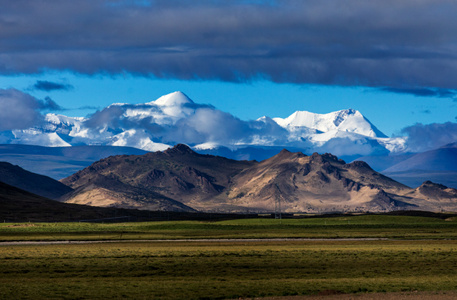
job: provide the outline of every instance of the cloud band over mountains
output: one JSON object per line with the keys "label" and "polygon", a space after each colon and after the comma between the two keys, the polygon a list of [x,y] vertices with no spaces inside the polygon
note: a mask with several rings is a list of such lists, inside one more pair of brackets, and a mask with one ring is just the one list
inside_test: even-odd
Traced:
{"label": "cloud band over mountains", "polygon": [[63,109],[50,98],[47,97],[43,100],[37,99],[30,95],[14,89],[0,89],[0,131],[20,129],[25,129],[39,125],[45,121],[41,111],[58,111]]}
{"label": "cloud band over mountains", "polygon": [[366,1],[311,0],[255,1],[238,0],[230,1],[172,1],[168,0],[144,1],[114,0],[10,1],[0,0],[2,11],[0,18],[0,74],[34,73],[49,70],[69,70],[86,74],[103,73],[114,74],[123,72],[165,78],[194,79],[209,79],[229,81],[246,81],[263,78],[277,82],[308,83],[356,86],[389,87],[394,92],[424,92],[423,88],[434,88],[454,95],[453,90],[457,88],[457,36],[454,31],[457,26],[457,2],[444,0]]}
{"label": "cloud band over mountains", "polygon": [[[293,127],[286,129],[269,117],[263,117],[257,120],[244,121],[228,113],[221,111],[210,105],[194,103],[183,94],[178,92],[163,96],[173,99],[181,97],[187,102],[180,104],[164,104],[160,102],[161,98],[151,103],[139,104],[113,104],[85,118],[72,118],[52,114],[44,115],[44,112],[64,110],[48,97],[42,100],[15,89],[0,89],[0,142],[34,144],[45,146],[58,146],[74,144],[108,144],[118,146],[130,146],[155,151],[179,143],[185,143],[190,145],[211,144],[237,148],[241,146],[254,145],[298,148],[308,152],[318,151],[322,153],[329,152],[338,155],[361,155],[384,154],[388,152],[377,140],[365,135],[361,132],[352,134],[352,128],[347,133],[343,129],[333,137],[329,136],[320,143],[312,142],[313,138],[310,134],[317,133],[318,129]],[[403,129],[402,133],[407,137],[404,150],[418,152],[434,149],[457,140],[457,124],[449,122],[442,124],[416,124]],[[55,133],[54,140],[50,140],[45,136],[50,133]],[[76,130],[73,135],[69,135],[74,125]],[[58,144],[54,144],[56,139],[62,139]],[[356,130],[362,130],[364,126],[359,126]],[[366,120],[367,124],[373,125]],[[392,139],[391,144],[396,142]]]}

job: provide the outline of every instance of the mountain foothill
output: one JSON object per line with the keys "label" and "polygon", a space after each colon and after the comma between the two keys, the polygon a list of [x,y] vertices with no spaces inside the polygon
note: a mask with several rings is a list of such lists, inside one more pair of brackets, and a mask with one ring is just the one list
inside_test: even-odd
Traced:
{"label": "mountain foothill", "polygon": [[422,210],[443,211],[454,210],[457,203],[457,191],[428,181],[417,188],[413,189],[375,171],[366,162],[358,161],[347,163],[331,154],[318,154],[306,155],[300,152],[290,152],[285,149],[271,158],[261,161],[237,161],[218,156],[198,154],[186,145],[178,144],[172,148],[143,155],[123,156],[113,156],[102,160],[60,181],[73,189],[59,200],[69,203],[140,208],[171,210],[192,210],[210,212],[273,212],[279,201],[282,211],[315,213],[332,212],[383,212],[395,210]]}
{"label": "mountain foothill", "polygon": [[[117,155],[102,159],[66,178],[59,182],[48,177],[32,173],[10,164],[1,164],[0,181],[5,181],[15,173],[18,179],[22,176],[28,180],[9,181],[9,185],[4,184],[1,197],[4,205],[8,195],[5,186],[10,186],[17,192],[18,188],[11,186],[21,184],[21,190],[33,190],[42,199],[46,199],[42,195],[59,200],[53,202],[57,205],[68,204],[79,204],[85,207],[89,206],[158,211],[238,213],[271,213],[278,209],[278,203],[282,212],[297,213],[358,212],[385,212],[402,210],[455,211],[457,203],[457,190],[427,181],[417,188],[413,189],[375,171],[366,163],[362,161],[347,163],[331,154],[318,154],[306,155],[300,152],[291,152],[284,150],[268,159],[261,161],[239,161],[217,156],[197,153],[186,145],[179,144],[169,149],[138,155]],[[51,196],[45,194],[50,188],[56,192]],[[35,188],[42,183],[44,192]],[[11,201],[17,201],[16,195]],[[30,196],[31,192],[23,192]]]}

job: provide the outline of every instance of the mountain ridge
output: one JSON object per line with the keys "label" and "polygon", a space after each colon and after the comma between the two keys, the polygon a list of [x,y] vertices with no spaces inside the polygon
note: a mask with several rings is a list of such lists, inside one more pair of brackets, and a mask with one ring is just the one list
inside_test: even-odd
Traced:
{"label": "mountain ridge", "polygon": [[[133,156],[114,156],[101,160],[61,181],[76,190],[72,196],[61,199],[68,202],[80,195],[79,203],[83,205],[88,193],[97,188],[104,188],[114,192],[122,190],[124,199],[128,193],[146,195],[151,195],[149,210],[155,205],[159,209],[167,206],[156,205],[157,201],[177,201],[194,210],[208,212],[271,212],[275,210],[275,202],[280,201],[284,212],[308,212],[312,213],[333,212],[380,212],[423,208],[456,209],[454,188],[443,191],[450,197],[440,197],[434,200],[373,170],[367,163],[359,161],[347,163],[331,154],[321,154],[315,153],[311,155],[283,150],[276,155],[260,162],[254,161],[237,161],[218,156],[198,154],[186,145],[179,144],[170,149]],[[107,185],[97,184],[97,178],[109,177],[111,181]],[[129,207],[119,203],[110,203],[122,207]],[[92,200],[92,205],[98,205]]]}
{"label": "mountain ridge", "polygon": [[325,114],[318,114],[305,111],[297,111],[285,119],[279,118],[273,118],[274,121],[284,128],[291,128],[296,129],[301,127],[312,128],[322,133],[334,130],[338,130],[356,133],[366,136],[373,137],[386,138],[387,136],[378,129],[362,115],[359,111],[352,109],[345,109],[343,110],[337,111]]}
{"label": "mountain ridge", "polygon": [[13,186],[37,195],[43,197],[55,200],[72,191],[72,189],[65,185],[49,177],[30,172],[16,165],[11,164],[7,162],[0,162],[0,182]]}
{"label": "mountain ridge", "polygon": [[401,155],[387,156],[375,156],[358,158],[357,160],[367,160],[371,165],[375,166],[376,170],[381,172],[388,176],[413,187],[419,187],[424,181],[429,180],[443,184],[450,187],[457,188],[457,143],[451,143],[435,149],[419,153],[410,153]]}
{"label": "mountain ridge", "polygon": [[427,151],[413,155],[413,156],[386,169],[384,171],[388,173],[401,172],[415,170],[425,170],[434,171],[438,170],[447,171],[457,170],[457,142],[452,144],[447,144],[440,148]]}
{"label": "mountain ridge", "polygon": [[55,147],[45,147],[41,146],[13,144],[5,145],[0,145],[0,161],[4,161],[19,166],[28,171],[47,176],[57,180],[67,177],[76,172],[103,158],[114,155],[126,154],[128,155],[137,154],[145,154],[147,151],[129,147],[113,146],[99,146],[95,145],[91,146]]}

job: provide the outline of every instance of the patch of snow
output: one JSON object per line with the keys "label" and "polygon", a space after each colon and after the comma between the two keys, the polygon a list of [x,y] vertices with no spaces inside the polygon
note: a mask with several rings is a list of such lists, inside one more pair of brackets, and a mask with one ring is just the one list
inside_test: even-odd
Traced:
{"label": "patch of snow", "polygon": [[27,130],[14,130],[13,133],[16,139],[11,142],[15,145],[19,140],[21,144],[27,144],[40,146],[55,147],[70,147],[71,145],[63,140],[56,132],[48,133],[43,133],[40,131],[32,129]]}
{"label": "patch of snow", "polygon": [[113,103],[110,105],[106,107],[108,108],[114,106],[120,106],[131,105],[128,103]]}
{"label": "patch of snow", "polygon": [[177,91],[163,96],[152,102],[151,102],[147,104],[152,104],[152,103],[158,106],[181,106],[185,104],[191,104],[195,103],[188,97],[183,93],[179,91]]}
{"label": "patch of snow", "polygon": [[149,151],[162,151],[167,149],[172,146],[160,143],[156,143],[151,140],[147,133],[142,130],[138,131],[133,129],[132,130],[128,130],[114,136],[110,145],[115,146],[126,146],[133,147],[144,150]]}
{"label": "patch of snow", "polygon": [[407,152],[407,144],[406,146],[407,138],[405,137],[395,137],[393,138],[379,138],[377,139],[379,143],[392,153],[400,153]]}

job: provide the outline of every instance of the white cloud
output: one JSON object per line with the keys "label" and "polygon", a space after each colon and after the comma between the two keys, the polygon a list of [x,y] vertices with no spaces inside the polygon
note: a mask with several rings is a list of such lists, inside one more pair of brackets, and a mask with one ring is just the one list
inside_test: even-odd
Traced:
{"label": "white cloud", "polygon": [[457,142],[457,123],[447,122],[442,124],[438,123],[426,124],[426,125],[419,123],[412,126],[407,127],[402,130],[402,133],[407,134],[408,138],[407,137],[406,145],[409,151],[416,152],[421,152],[438,148],[450,143],[454,143]]}

